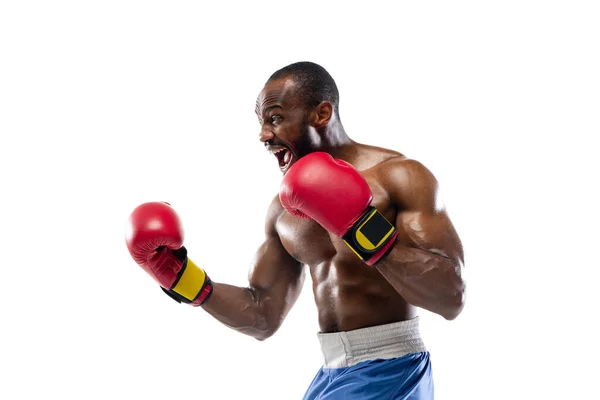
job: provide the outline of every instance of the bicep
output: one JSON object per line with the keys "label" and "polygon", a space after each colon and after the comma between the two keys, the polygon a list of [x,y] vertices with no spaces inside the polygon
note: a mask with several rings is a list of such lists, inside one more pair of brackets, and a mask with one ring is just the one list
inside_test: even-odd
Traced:
{"label": "bicep", "polygon": [[416,247],[429,252],[441,255],[448,258],[459,261],[463,264],[464,260],[462,245],[459,237],[450,219],[445,211],[417,211],[407,210],[399,213],[396,222],[396,227],[401,235],[407,239]]}
{"label": "bicep", "polygon": [[303,273],[302,265],[287,252],[282,245],[278,236],[272,235],[267,237],[256,253],[255,257],[249,272],[249,282],[252,287],[258,290],[266,291],[281,290],[291,290],[300,283]]}
{"label": "bicep", "polygon": [[291,256],[284,247],[274,227],[276,218],[267,216],[266,238],[256,253],[249,272],[249,287],[256,301],[260,306],[271,326],[277,326],[281,323],[300,295],[305,276],[303,265]]}
{"label": "bicep", "polygon": [[387,182],[390,195],[398,211],[396,225],[400,235],[417,248],[444,256],[458,261],[463,262],[463,251],[460,239],[446,211],[437,180],[429,170],[421,164],[413,160],[405,160],[390,168]]}

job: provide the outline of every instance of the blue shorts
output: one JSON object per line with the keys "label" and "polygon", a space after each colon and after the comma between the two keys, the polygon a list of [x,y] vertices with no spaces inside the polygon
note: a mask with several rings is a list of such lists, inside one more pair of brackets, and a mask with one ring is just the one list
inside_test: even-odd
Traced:
{"label": "blue shorts", "polygon": [[318,372],[304,396],[302,400],[367,400],[371,399],[386,400],[396,399],[409,400],[431,400],[435,397],[430,356],[419,336],[418,317],[412,320],[338,333],[319,334],[324,358],[324,365]]}
{"label": "blue shorts", "polygon": [[371,399],[386,400],[398,399],[407,400],[434,400],[434,390],[430,359],[428,351],[406,355],[398,358],[385,360],[380,359],[360,362],[352,367],[327,369],[321,367],[302,400],[349,400],[354,399],[367,400]]}

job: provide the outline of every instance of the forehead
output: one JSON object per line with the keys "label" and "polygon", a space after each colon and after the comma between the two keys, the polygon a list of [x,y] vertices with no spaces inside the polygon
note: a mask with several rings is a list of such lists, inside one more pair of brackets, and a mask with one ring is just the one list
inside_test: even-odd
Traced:
{"label": "forehead", "polygon": [[298,105],[299,101],[296,95],[297,91],[295,82],[290,78],[282,78],[267,83],[258,95],[256,103],[256,112],[259,113],[266,107],[277,104],[285,108],[293,108]]}

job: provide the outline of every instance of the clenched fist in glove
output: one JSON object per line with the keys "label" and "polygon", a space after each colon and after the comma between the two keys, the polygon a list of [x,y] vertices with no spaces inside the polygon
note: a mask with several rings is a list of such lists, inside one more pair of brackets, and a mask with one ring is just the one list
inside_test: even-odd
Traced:
{"label": "clenched fist in glove", "polygon": [[209,297],[212,292],[212,284],[207,274],[187,257],[187,251],[183,246],[183,230],[179,218],[171,206],[163,202],[149,202],[141,205],[134,209],[129,218],[126,231],[126,244],[132,257],[161,287],[168,295],[177,301],[197,306],[203,304]]}
{"label": "clenched fist in glove", "polygon": [[371,206],[372,194],[366,181],[354,167],[345,161],[336,159],[324,152],[313,152],[299,159],[287,172],[283,179],[279,195],[281,203],[287,211],[296,216],[313,219],[329,232],[343,239],[361,260],[372,267],[392,246],[397,236],[396,228],[375,208]]}

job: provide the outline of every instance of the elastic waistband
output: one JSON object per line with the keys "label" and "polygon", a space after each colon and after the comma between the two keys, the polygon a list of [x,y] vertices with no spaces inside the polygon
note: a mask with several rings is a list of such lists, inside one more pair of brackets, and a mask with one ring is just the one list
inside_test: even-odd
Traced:
{"label": "elastic waistband", "polygon": [[378,359],[388,359],[400,357],[407,354],[425,352],[426,348],[421,338],[419,328],[419,317],[410,320],[344,332],[330,333],[317,333],[324,357],[324,368],[342,368],[351,366],[363,361]]}

